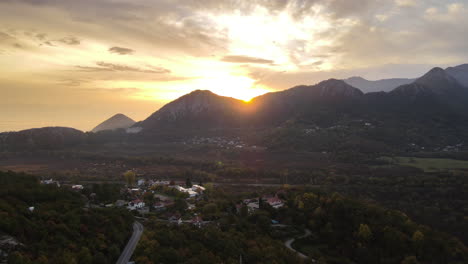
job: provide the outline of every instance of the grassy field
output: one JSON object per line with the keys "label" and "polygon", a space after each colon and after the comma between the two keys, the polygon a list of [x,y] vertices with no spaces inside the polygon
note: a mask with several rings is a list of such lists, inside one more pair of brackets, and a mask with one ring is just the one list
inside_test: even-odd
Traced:
{"label": "grassy field", "polygon": [[383,157],[379,159],[389,162],[394,165],[407,166],[415,167],[425,171],[426,172],[444,171],[457,170],[468,170],[468,161],[458,160],[453,159],[431,158],[402,157]]}

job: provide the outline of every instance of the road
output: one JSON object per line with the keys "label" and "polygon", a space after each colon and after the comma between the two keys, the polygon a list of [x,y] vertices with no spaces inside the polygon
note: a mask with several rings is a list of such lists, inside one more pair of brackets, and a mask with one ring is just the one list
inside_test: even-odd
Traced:
{"label": "road", "polygon": [[131,237],[123,251],[116,263],[117,264],[127,264],[129,261],[142,234],[144,229],[142,224],[136,221],[133,224],[133,233]]}
{"label": "road", "polygon": [[[301,236],[294,238],[288,239],[284,244],[287,248],[294,252],[300,257],[304,259],[308,259],[309,257],[296,250],[292,247],[292,243],[297,239],[299,239],[307,237],[311,235],[311,231],[309,229],[305,229],[305,234]],[[314,260],[311,261],[315,262]]]}

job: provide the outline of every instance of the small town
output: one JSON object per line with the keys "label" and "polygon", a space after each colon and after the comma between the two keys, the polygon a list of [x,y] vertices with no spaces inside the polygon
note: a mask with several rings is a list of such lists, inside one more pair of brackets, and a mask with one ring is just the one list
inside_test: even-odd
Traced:
{"label": "small town", "polygon": [[[158,221],[164,221],[169,223],[178,224],[187,223],[200,227],[205,224],[214,222],[203,218],[203,214],[210,211],[210,199],[204,195],[207,188],[214,188],[213,183],[207,183],[205,187],[202,183],[193,184],[189,178],[184,182],[180,182],[165,180],[157,180],[135,179],[136,173],[130,170],[123,174],[128,184],[120,188],[118,198],[111,202],[100,199],[98,194],[90,191],[83,185],[79,184],[75,184],[68,186],[71,190],[82,193],[87,199],[86,208],[124,208],[130,211],[137,217],[145,219],[149,216],[156,216]],[[260,197],[253,197],[241,200],[235,205],[235,213],[240,214],[244,207],[249,214],[251,214],[260,209],[262,204],[267,204],[276,210],[284,206],[284,201],[278,197],[279,192],[274,194],[263,195]],[[51,179],[46,180],[42,180],[40,184],[62,186],[58,181]],[[280,224],[275,220],[271,220],[271,224]]]}

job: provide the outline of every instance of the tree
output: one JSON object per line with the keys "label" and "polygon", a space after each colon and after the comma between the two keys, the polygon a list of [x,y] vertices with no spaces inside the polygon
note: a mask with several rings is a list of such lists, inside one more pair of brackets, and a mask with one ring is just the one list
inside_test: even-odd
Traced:
{"label": "tree", "polygon": [[188,179],[187,177],[186,182],[186,186],[187,188],[191,188],[192,187],[192,183],[189,177]]}
{"label": "tree", "polygon": [[101,264],[108,263],[108,262],[104,254],[100,252],[98,252],[94,257],[93,263],[96,264]]}
{"label": "tree", "polygon": [[247,206],[242,204],[241,207],[240,212],[240,216],[244,218],[246,218],[248,215],[248,208]]}
{"label": "tree", "polygon": [[403,264],[419,264],[419,262],[415,256],[408,256],[400,263]]}
{"label": "tree", "polygon": [[78,260],[79,264],[91,264],[92,262],[92,256],[90,251],[87,247],[83,247],[78,254]]}
{"label": "tree", "polygon": [[153,205],[155,200],[154,195],[152,192],[146,192],[143,197],[143,199],[146,205],[150,206],[151,207]]}
{"label": "tree", "polygon": [[216,213],[217,213],[218,209],[217,205],[214,203],[209,203],[205,205],[204,205],[203,209],[203,213],[207,215],[212,215]]}
{"label": "tree", "polygon": [[357,235],[358,238],[366,242],[370,241],[372,238],[372,232],[370,228],[367,224],[360,224],[359,229]]}
{"label": "tree", "polygon": [[421,243],[424,239],[424,234],[420,231],[418,230],[413,233],[412,238],[413,242],[417,243],[417,244]]}
{"label": "tree", "polygon": [[130,170],[128,170],[128,171],[123,174],[125,175],[123,175],[125,179],[128,186],[133,186],[134,182],[135,182],[136,174],[134,171]]}

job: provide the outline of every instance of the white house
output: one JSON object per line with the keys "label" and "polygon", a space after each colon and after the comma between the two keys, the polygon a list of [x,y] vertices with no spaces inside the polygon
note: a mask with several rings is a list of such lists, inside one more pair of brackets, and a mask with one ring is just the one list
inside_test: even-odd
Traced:
{"label": "white house", "polygon": [[135,210],[143,208],[145,205],[145,203],[141,200],[138,199],[133,201],[128,204],[127,209],[131,210]]}
{"label": "white house", "polygon": [[188,193],[189,195],[189,197],[195,197],[199,194],[195,191],[192,190],[194,189],[186,188],[182,187],[178,185],[176,185],[172,187],[181,192]]}
{"label": "white house", "polygon": [[198,185],[192,185],[192,190],[194,191],[198,191],[202,192],[206,190],[206,188],[202,186]]}
{"label": "white house", "polygon": [[137,181],[137,185],[140,186],[144,185],[145,184],[145,180],[144,179],[140,179]]}

